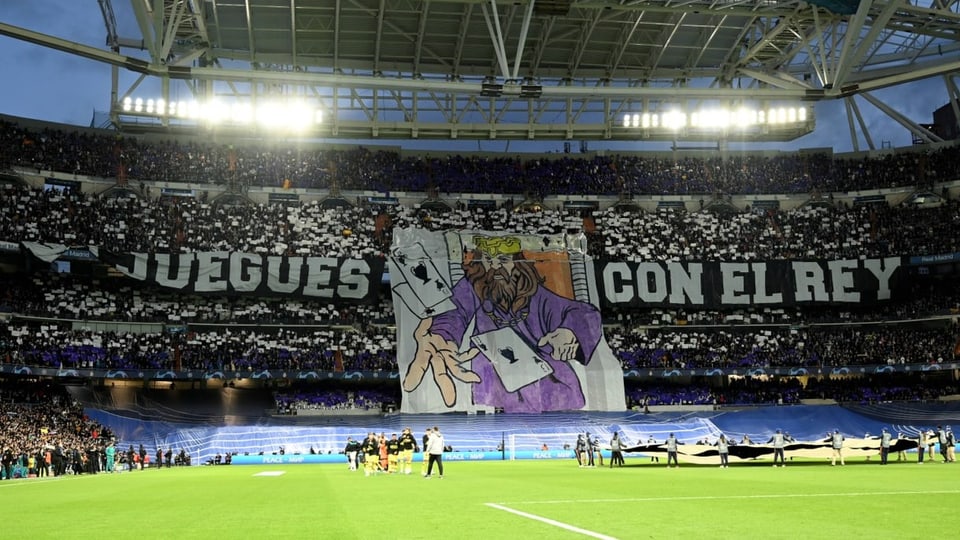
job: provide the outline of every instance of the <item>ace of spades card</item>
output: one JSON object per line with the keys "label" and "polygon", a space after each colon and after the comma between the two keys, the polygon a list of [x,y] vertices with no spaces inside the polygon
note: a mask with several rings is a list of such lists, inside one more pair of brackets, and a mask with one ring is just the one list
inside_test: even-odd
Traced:
{"label": "ace of spades card", "polygon": [[420,319],[433,316],[456,309],[456,306],[450,297],[444,298],[440,303],[428,306],[423,303],[422,299],[411,287],[408,282],[401,282],[393,287],[393,290],[411,313],[415,314]]}
{"label": "ace of spades card", "polygon": [[492,364],[507,392],[514,392],[523,387],[538,381],[552,374],[554,369],[519,335],[512,328],[507,327],[471,337],[472,342]]}
{"label": "ace of spades card", "polygon": [[395,252],[392,260],[393,266],[403,275],[403,280],[420,303],[427,308],[434,308],[441,305],[452,296],[450,285],[438,269],[421,244],[416,244],[405,249],[401,252]]}

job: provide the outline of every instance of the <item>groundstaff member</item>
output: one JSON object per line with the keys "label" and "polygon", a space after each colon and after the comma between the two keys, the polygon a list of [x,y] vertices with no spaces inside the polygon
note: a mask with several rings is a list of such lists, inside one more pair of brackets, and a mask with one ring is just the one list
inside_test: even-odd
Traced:
{"label": "groundstaff member", "polygon": [[435,426],[430,434],[425,451],[428,455],[428,467],[424,478],[431,478],[434,465],[436,465],[438,470],[439,478],[443,479],[443,467],[442,456],[444,449],[444,439],[438,427]]}
{"label": "groundstaff member", "polygon": [[836,428],[831,437],[832,454],[831,463],[833,467],[836,463],[838,457],[841,465],[845,465],[845,463],[842,451],[845,439],[843,435]]}

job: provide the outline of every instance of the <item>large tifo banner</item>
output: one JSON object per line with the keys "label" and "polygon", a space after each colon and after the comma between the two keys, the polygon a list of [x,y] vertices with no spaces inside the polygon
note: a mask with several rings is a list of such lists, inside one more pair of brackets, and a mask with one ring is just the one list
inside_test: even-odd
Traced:
{"label": "large tifo banner", "polygon": [[684,306],[714,308],[745,306],[788,306],[800,304],[868,304],[886,300],[906,282],[905,260],[899,256],[879,259],[860,259],[816,261],[702,262],[646,262],[596,261],[596,272],[602,307]]}
{"label": "large tifo banner", "polygon": [[401,410],[405,413],[469,412],[502,410],[506,412],[534,412],[584,410],[623,410],[625,406],[622,369],[604,340],[592,262],[586,254],[586,241],[582,236],[544,235],[531,236],[480,231],[428,231],[421,229],[396,229],[390,259],[391,284],[397,324],[398,363],[403,395]]}
{"label": "large tifo banner", "polygon": [[117,254],[97,249],[98,258],[132,279],[184,292],[207,293],[225,292],[261,295],[287,295],[329,299],[344,302],[373,302],[378,296],[384,265],[383,259],[373,257],[361,259],[318,257],[287,257],[235,252],[200,252],[177,254],[151,254],[135,253]]}

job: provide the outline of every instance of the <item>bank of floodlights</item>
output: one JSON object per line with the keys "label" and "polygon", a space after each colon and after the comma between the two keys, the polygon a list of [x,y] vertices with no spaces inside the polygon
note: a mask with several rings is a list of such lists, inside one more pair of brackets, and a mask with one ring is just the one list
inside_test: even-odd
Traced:
{"label": "bank of floodlights", "polygon": [[133,98],[128,96],[123,99],[119,107],[121,114],[150,117],[211,125],[258,126],[268,129],[290,131],[307,131],[313,126],[323,122],[322,110],[310,107],[305,101],[295,99],[271,101],[262,101],[255,106],[249,103],[239,102],[226,103],[216,100],[207,102],[189,101],[166,101],[162,99],[153,99]]}
{"label": "bank of floodlights", "polygon": [[809,111],[804,107],[784,107],[754,109],[743,107],[735,109],[718,108],[708,109],[699,109],[689,113],[679,110],[669,110],[661,112],[647,112],[626,114],[622,118],[622,127],[630,129],[654,130],[661,131],[679,131],[689,129],[700,131],[715,131],[719,132],[740,129],[744,130],[764,126],[780,126],[785,127],[807,123]]}

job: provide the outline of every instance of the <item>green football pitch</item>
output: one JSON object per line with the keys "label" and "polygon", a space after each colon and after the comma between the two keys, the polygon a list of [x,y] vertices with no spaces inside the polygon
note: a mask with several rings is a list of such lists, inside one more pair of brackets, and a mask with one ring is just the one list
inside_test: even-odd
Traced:
{"label": "green football pitch", "polygon": [[643,458],[627,456],[627,467],[582,469],[570,461],[447,462],[444,478],[423,479],[415,462],[413,475],[365,475],[341,465],[235,466],[176,468],[90,476],[0,481],[0,536],[6,539],[73,538],[216,538],[448,539],[605,538],[628,539],[772,538],[811,539],[940,537],[956,526],[955,510],[960,506],[960,465],[938,463],[893,462],[886,466],[859,458],[837,468],[821,461],[791,462],[784,469],[762,462],[735,464],[728,468],[687,465],[672,470]]}

